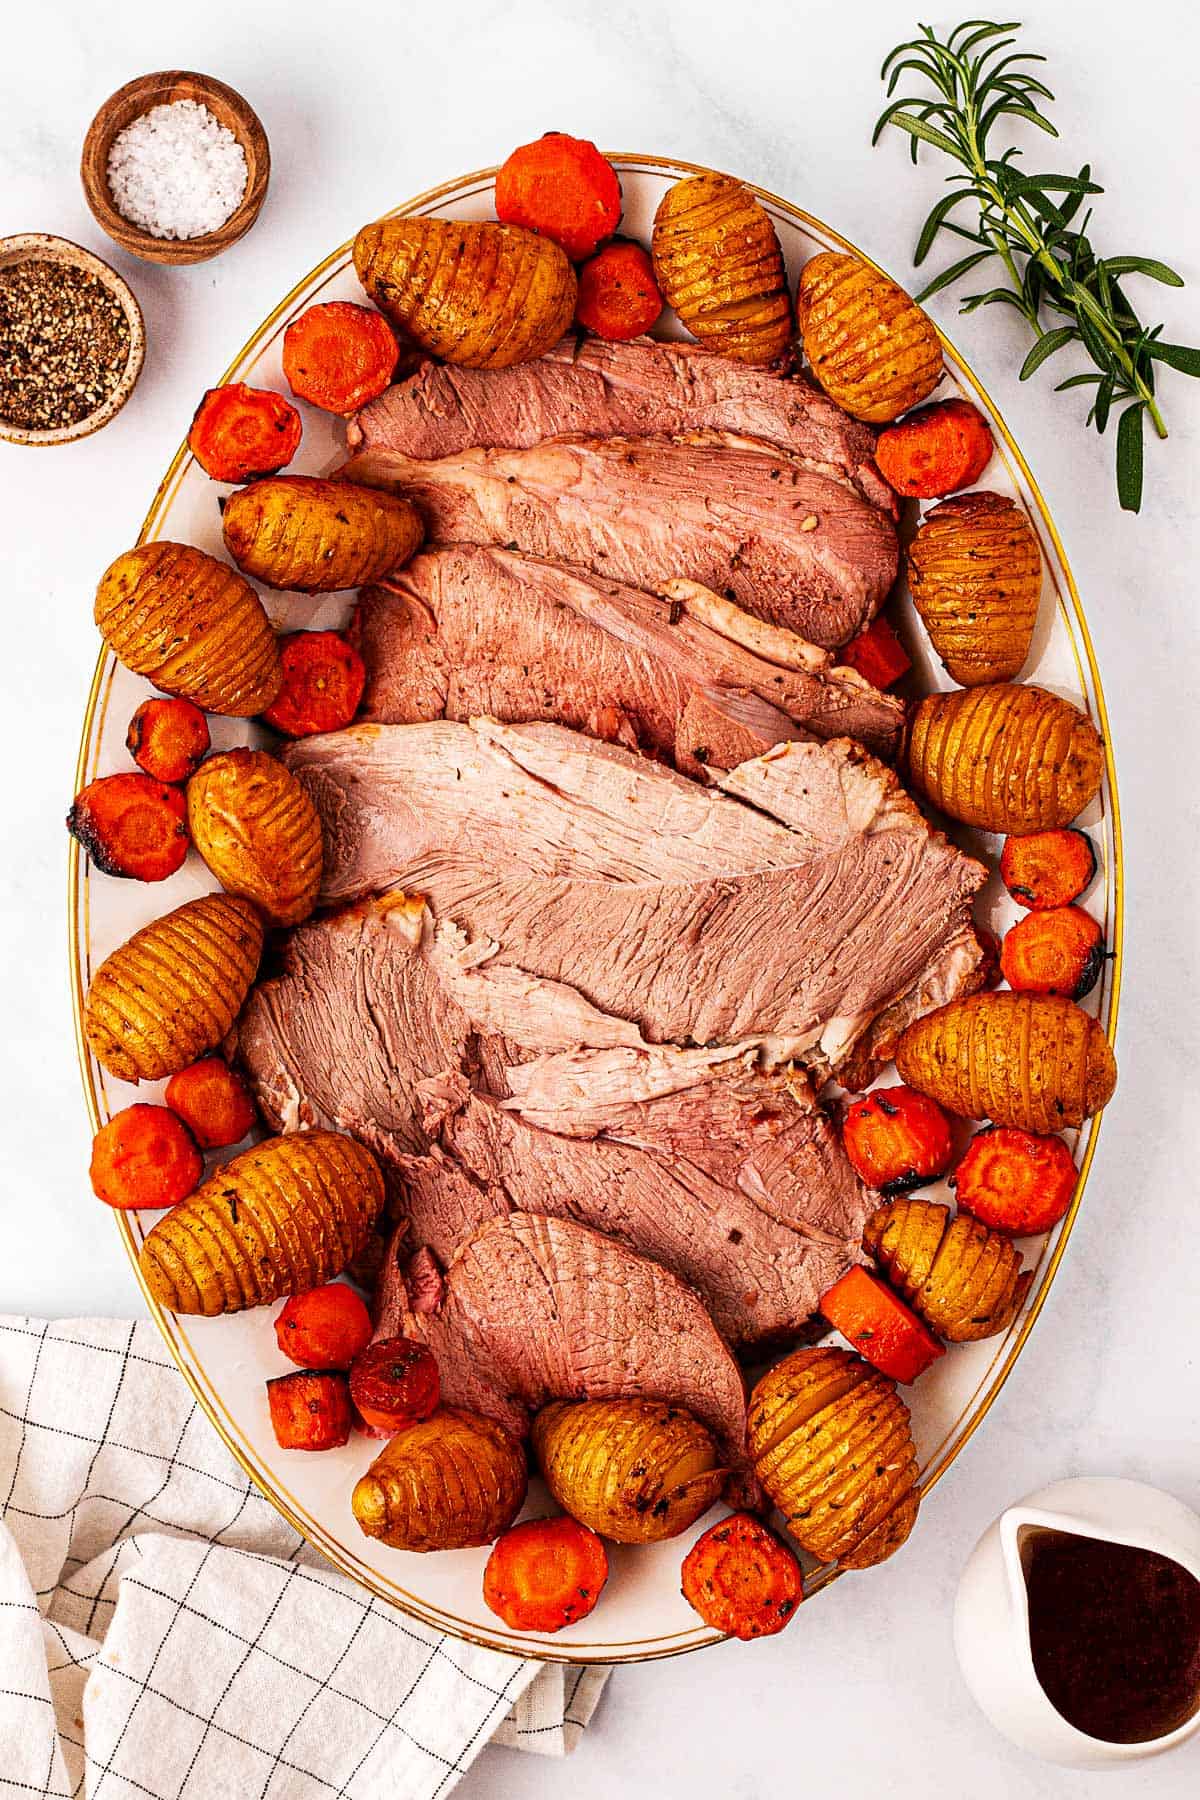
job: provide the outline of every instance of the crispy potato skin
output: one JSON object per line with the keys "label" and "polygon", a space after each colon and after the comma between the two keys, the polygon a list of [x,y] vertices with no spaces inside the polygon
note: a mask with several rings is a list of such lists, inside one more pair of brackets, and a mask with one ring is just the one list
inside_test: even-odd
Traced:
{"label": "crispy potato skin", "polygon": [[782,253],[775,229],[765,209],[741,183],[722,175],[701,175],[680,180],[669,189],[658,206],[653,229],[652,250],[655,276],[662,293],[689,331],[706,346],[734,359],[754,364],[768,364],[780,356],[791,342],[794,326]]}
{"label": "crispy potato skin", "polygon": [[154,1226],[138,1255],[141,1273],[151,1293],[163,1305],[176,1313],[211,1316],[239,1311],[308,1290],[334,1278],[363,1247],[384,1204],[383,1178],[373,1155],[354,1140],[330,1131],[312,1130],[267,1139],[232,1159]]}
{"label": "crispy potato skin", "polygon": [[253,901],[273,925],[290,926],[308,917],[317,902],[323,863],[321,824],[312,800],[295,776],[267,752],[240,748],[210,756],[188,783],[187,805],[190,834],[200,855],[226,891]]}
{"label": "crispy potato skin", "polygon": [[1007,497],[986,492],[970,492],[945,501],[925,515],[907,556],[911,595],[937,653],[952,678],[966,688],[1009,679],[1017,675],[1028,656],[1036,621],[1041,587],[1041,559],[1034,533],[1015,503]]}
{"label": "crispy potato skin", "polygon": [[255,907],[244,899],[222,894],[191,901],[143,928],[107,958],[93,978],[85,1003],[84,1028],[88,1045],[104,1067],[119,1078],[134,1083],[175,1074],[218,1045],[232,1026],[256,973],[263,945],[263,923]]}
{"label": "crispy potato skin", "polygon": [[923,1199],[904,1197],[887,1202],[869,1218],[863,1234],[863,1248],[875,1258],[891,1283],[928,1325],[949,1342],[977,1341],[1006,1330],[1022,1302],[1032,1278],[1009,1239],[964,1215],[952,1216],[948,1207]]}
{"label": "crispy potato skin", "polygon": [[683,1409],[637,1399],[553,1403],[543,1408],[533,1423],[533,1443],[550,1492],[568,1514],[600,1535],[621,1543],[651,1543],[674,1537],[694,1523],[720,1495],[727,1471],[721,1468],[716,1444],[708,1430]]}
{"label": "crispy potato skin", "polygon": [[892,1381],[875,1372],[855,1353],[827,1346],[797,1351],[763,1375],[751,1394],[748,1418],[748,1444],[753,1470],[783,1515],[795,1540],[813,1555],[848,1568],[867,1568],[894,1554],[910,1534],[918,1512],[916,1459],[907,1410]]}
{"label": "crispy potato skin", "polygon": [[491,1542],[509,1527],[523,1503],[527,1486],[526,1462],[520,1445],[494,1420],[457,1408],[441,1407],[431,1416],[392,1437],[353,1490],[351,1506],[362,1532],[395,1548],[420,1552],[481,1546]]}
{"label": "crispy potato skin", "polygon": [[910,715],[905,756],[908,777],[917,790],[953,819],[989,831],[1017,836],[1067,825],[1093,800],[1103,776],[1103,743],[1094,725],[1076,706],[1033,684],[996,683],[959,692],[930,694],[918,702]]}
{"label": "crispy potato skin", "polygon": [[1078,1125],[1109,1102],[1116,1085],[1116,1064],[1107,1038],[1099,1023],[1066,997],[1013,993],[978,993],[933,1011],[906,1028],[896,1050],[896,1066],[904,1081],[933,1097],[948,1110],[964,1118],[985,1119],[1044,1135]]}
{"label": "crispy potato skin", "polygon": [[167,542],[140,545],[117,558],[101,578],[95,599],[94,622],[118,660],[168,694],[189,699],[208,712],[240,717],[259,714],[276,697],[283,677],[273,630],[256,592],[237,572],[196,548]]}
{"label": "crispy potato skin", "polygon": [[552,347],[571,326],[577,295],[576,275],[564,251],[550,240],[516,225],[411,218],[383,220],[363,227],[356,236],[353,255],[356,273],[368,295],[405,335],[428,353],[453,364],[495,369],[534,359]]}
{"label": "crispy potato skin", "polygon": [[405,563],[423,540],[423,524],[415,508],[406,499],[346,482],[303,476],[281,476],[259,481],[229,496],[223,515],[223,534],[227,549],[242,570],[269,587],[310,593],[335,591],[367,584]]}
{"label": "crispy potato skin", "polygon": [[817,381],[837,404],[857,418],[873,423],[889,423],[931,394],[942,374],[941,343],[930,319],[902,288],[848,253],[823,252],[810,259],[801,271],[797,296],[797,314],[805,353]]}

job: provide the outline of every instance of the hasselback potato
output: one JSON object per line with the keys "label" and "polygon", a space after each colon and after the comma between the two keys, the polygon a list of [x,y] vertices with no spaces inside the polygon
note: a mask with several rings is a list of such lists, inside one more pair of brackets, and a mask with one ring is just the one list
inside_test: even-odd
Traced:
{"label": "hasselback potato", "polygon": [[908,1410],[891,1380],[874,1371],[858,1355],[834,1346],[796,1351],[763,1375],[752,1391],[748,1415],[748,1444],[753,1469],[801,1547],[825,1561],[837,1561],[845,1568],[864,1568],[885,1560],[906,1541],[918,1514],[917,1471]]}
{"label": "hasselback potato", "polygon": [[707,1429],[683,1409],[639,1398],[551,1403],[540,1411],[533,1424],[533,1442],[548,1488],[564,1510],[602,1536],[624,1543],[648,1543],[674,1537],[696,1521],[720,1495],[727,1471],[721,1468],[716,1443]]}
{"label": "hasselback potato", "polygon": [[894,1060],[902,1079],[960,1116],[1045,1134],[1076,1126],[1107,1104],[1114,1090],[1117,1070],[1111,1047],[1100,1024],[1069,999],[1056,996],[1000,992],[975,994],[949,1003],[909,1025],[901,1035]]}
{"label": "hasselback potato", "polygon": [[384,1201],[383,1177],[373,1155],[355,1140],[331,1131],[315,1130],[269,1138],[230,1160],[156,1224],[143,1243],[138,1262],[152,1296],[174,1312],[209,1316],[238,1311],[309,1290],[336,1277],[365,1245]]}
{"label": "hasselback potato", "polygon": [[279,476],[256,482],[230,495],[223,513],[223,534],[227,548],[240,568],[269,587],[306,592],[338,591],[370,583],[407,562],[422,540],[424,524],[410,501],[348,482],[301,476]]}
{"label": "hasselback potato", "polygon": [[1022,1302],[1032,1278],[1009,1238],[962,1214],[953,1217],[947,1207],[928,1200],[905,1197],[887,1202],[872,1215],[863,1231],[863,1248],[878,1261],[888,1280],[932,1329],[949,1342],[975,1341],[1006,1330]]}
{"label": "hasselback potato", "polygon": [[680,180],[667,191],[657,209],[652,240],[653,269],[661,291],[689,331],[706,346],[726,356],[749,363],[766,364],[783,354],[793,335],[793,319],[781,246],[768,213],[742,183],[722,175],[706,174]]}
{"label": "hasselback potato", "polygon": [[449,363],[484,368],[501,368],[536,358],[555,345],[571,325],[577,297],[577,279],[565,252],[554,242],[516,225],[397,217],[366,225],[356,235],[353,254],[356,274],[371,299],[420,349]]}
{"label": "hasselback potato", "polygon": [[951,818],[992,832],[1019,835],[1067,825],[1088,805],[1098,791],[1103,773],[1103,743],[1093,724],[1077,707],[1038,686],[1001,683],[962,691],[927,695],[913,709],[907,733],[906,766],[912,785]]}
{"label": "hasselback potato", "polygon": [[805,354],[819,384],[839,406],[856,417],[872,423],[889,423],[928,396],[942,375],[942,346],[931,320],[901,287],[848,253],[821,252],[806,263],[800,274],[797,296],[797,313]]}
{"label": "hasselback potato", "polygon": [[319,891],[323,860],[321,826],[313,801],[296,777],[275,758],[264,752],[241,748],[208,757],[187,787],[188,826],[198,852],[225,890],[255,902],[270,922],[280,926],[294,925],[312,913]]}
{"label": "hasselback potato", "polygon": [[236,571],[194,547],[165,542],[141,545],[117,558],[102,577],[97,590],[94,613],[96,625],[120,662],[170,695],[185,697],[211,713],[248,717],[263,711],[278,694],[282,675],[274,632],[256,592]]}
{"label": "hasselback potato", "polygon": [[226,895],[211,895],[186,903],[140,930],[106,959],[92,980],[85,1005],[84,1026],[87,1043],[103,1066],[119,1078],[135,1083],[173,1075],[219,1045],[234,1022],[256,973],[263,945],[263,924],[255,907],[243,899]]}
{"label": "hasselback potato", "polygon": [[944,501],[925,515],[907,554],[911,596],[938,654],[952,678],[966,688],[1006,680],[1018,674],[1029,652],[1037,616],[1041,584],[1041,560],[1037,542],[1026,517],[1010,498],[987,492],[969,492]]}
{"label": "hasselback potato", "polygon": [[442,1407],[427,1418],[392,1437],[353,1490],[351,1506],[362,1532],[398,1549],[420,1552],[487,1545],[508,1528],[522,1506],[528,1482],[523,1448],[496,1421],[458,1408]]}

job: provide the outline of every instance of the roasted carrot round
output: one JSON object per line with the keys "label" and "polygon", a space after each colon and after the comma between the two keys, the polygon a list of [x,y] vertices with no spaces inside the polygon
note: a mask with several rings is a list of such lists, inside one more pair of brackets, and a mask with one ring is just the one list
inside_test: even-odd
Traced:
{"label": "roasted carrot round", "polygon": [[267,1380],[266,1385],[271,1422],[276,1441],[283,1448],[310,1451],[319,1451],[339,1447],[348,1442],[352,1423],[352,1414],[345,1375],[336,1373],[306,1370]]}
{"label": "roasted carrot round", "polygon": [[170,1077],[164,1095],[168,1106],[181,1117],[204,1148],[224,1147],[240,1142],[250,1130],[256,1119],[255,1104],[244,1079],[220,1057],[211,1055]]}
{"label": "roasted carrot round", "polygon": [[427,1418],[437,1407],[440,1397],[440,1381],[436,1360],[426,1345],[401,1337],[391,1337],[369,1345],[354,1357],[350,1372],[350,1393],[355,1406],[364,1423],[378,1431],[394,1433]]}
{"label": "roasted carrot round", "polygon": [[1068,905],[1084,892],[1096,874],[1097,861],[1094,846],[1089,836],[1078,828],[1070,827],[1039,832],[1006,840],[1001,856],[1000,873],[1007,891],[1019,905],[1033,911],[1047,910]]}
{"label": "roasted carrot round", "polygon": [[580,271],[576,317],[578,323],[609,341],[627,341],[649,332],[662,312],[664,301],[655,281],[652,259],[644,247],[623,238],[609,244],[586,262]]}
{"label": "roasted carrot round", "polygon": [[857,1265],[848,1271],[819,1301],[819,1310],[861,1355],[883,1374],[898,1382],[911,1383],[944,1353],[944,1347],[910,1308],[879,1279]]}
{"label": "roasted carrot round", "polygon": [[1001,951],[1001,966],[1005,978],[1013,991],[1046,994],[1060,994],[1077,1001],[1086,996],[1096,984],[1104,965],[1106,953],[1102,929],[1098,922],[1076,905],[1030,912],[1005,935]]}
{"label": "roasted carrot round", "polygon": [[194,458],[211,478],[220,482],[241,483],[279,470],[292,460],[300,446],[303,424],[295,408],[280,394],[236,383],[208,390],[194,416],[187,441]]}
{"label": "roasted carrot round", "polygon": [[572,261],[580,261],[592,255],[600,243],[614,233],[621,217],[621,191],[617,173],[592,142],[553,131],[513,152],[499,170],[495,185],[496,216],[503,222],[527,228],[558,243]]}
{"label": "roasted carrot round", "polygon": [[383,392],[392,380],[401,349],[391,326],[381,313],[358,303],[336,301],[315,304],[290,323],[283,336],[282,369],[295,396],[329,412],[341,415],[352,413]]}
{"label": "roasted carrot round", "polygon": [[880,690],[888,689],[903,677],[912,667],[911,660],[890,623],[882,617],[877,617],[872,623],[842,648],[838,655],[841,664],[851,668]]}
{"label": "roasted carrot round", "polygon": [[954,1152],[948,1118],[934,1100],[904,1085],[878,1089],[852,1100],[843,1124],[843,1143],[854,1170],[866,1184],[891,1197],[937,1179],[948,1169]]}
{"label": "roasted carrot round", "polygon": [[178,870],[188,854],[187,802],[180,789],[137,772],[98,778],[77,795],[66,818],[67,827],[103,873],[149,882],[163,881]]}
{"label": "roasted carrot round", "polygon": [[880,433],[874,457],[885,479],[902,496],[928,498],[947,496],[978,481],[991,456],[994,443],[988,424],[976,408],[964,399],[950,399],[922,407]]}
{"label": "roasted carrot round", "polygon": [[803,1598],[803,1578],[797,1558],[765,1525],[748,1513],[737,1513],[708,1529],[695,1543],[682,1564],[682,1594],[710,1627],[743,1640],[778,1633],[787,1625]]}
{"label": "roasted carrot round", "polygon": [[94,1137],[89,1175],[94,1193],[112,1207],[122,1209],[156,1209],[174,1206],[194,1190],[203,1176],[203,1157],[184,1123],[168,1108],[139,1102],[116,1114]]}
{"label": "roasted carrot round", "polygon": [[519,1523],[497,1538],[484,1571],[483,1596],[488,1607],[514,1630],[555,1632],[591,1613],[608,1577],[607,1555],[602,1541],[593,1531],[565,1515]]}
{"label": "roasted carrot round", "polygon": [[993,1229],[1015,1236],[1037,1235],[1051,1228],[1069,1210],[1078,1175],[1065,1141],[1055,1136],[1039,1136],[1013,1127],[997,1127],[977,1133],[951,1179],[960,1208]]}
{"label": "roasted carrot round", "polygon": [[126,746],[132,758],[144,772],[162,783],[179,784],[186,782],[199,766],[210,747],[211,742],[207,718],[198,706],[186,699],[161,697],[143,702],[134,713],[127,732]]}
{"label": "roasted carrot round", "polygon": [[262,718],[275,729],[293,738],[339,730],[351,722],[362,697],[367,672],[359,654],[340,633],[329,630],[288,633],[278,640],[284,679],[278,695]]}
{"label": "roasted carrot round", "polygon": [[369,1344],[372,1333],[372,1322],[366,1304],[354,1290],[343,1282],[332,1282],[292,1297],[285,1304],[275,1321],[275,1332],[278,1345],[283,1354],[300,1367],[312,1369],[348,1369],[354,1360]]}

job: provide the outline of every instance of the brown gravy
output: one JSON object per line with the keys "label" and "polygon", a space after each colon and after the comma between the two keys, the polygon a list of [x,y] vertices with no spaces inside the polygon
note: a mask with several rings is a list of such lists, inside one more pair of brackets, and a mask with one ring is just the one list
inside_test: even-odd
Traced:
{"label": "brown gravy", "polygon": [[1176,1561],[1153,1552],[1066,1533],[1040,1530],[1027,1548],[1025,1562],[1031,1652],[1038,1681],[1054,1707],[1072,1726],[1094,1738],[1115,1743],[1138,1743],[1164,1736],[1186,1722],[1200,1706],[1200,1582]]}

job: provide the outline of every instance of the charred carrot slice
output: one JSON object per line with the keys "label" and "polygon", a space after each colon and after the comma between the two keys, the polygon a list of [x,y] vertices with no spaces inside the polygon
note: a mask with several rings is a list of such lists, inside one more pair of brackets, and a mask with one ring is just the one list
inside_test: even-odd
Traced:
{"label": "charred carrot slice", "polygon": [[188,780],[209,750],[211,741],[206,715],[192,702],[182,698],[154,698],[141,704],[131,719],[126,738],[126,746],[132,758],[144,772],[160,782],[180,784]]}
{"label": "charred carrot slice", "polygon": [[630,240],[616,240],[590,259],[580,270],[576,322],[608,341],[628,341],[650,331],[662,312],[664,302],[654,278],[653,265],[649,252]]}
{"label": "charred carrot slice", "polygon": [[1010,987],[1017,992],[1064,995],[1076,1001],[1086,996],[1095,985],[1103,968],[1106,954],[1102,928],[1091,916],[1075,905],[1030,912],[1005,935],[1001,951],[1001,969]]}
{"label": "charred carrot slice", "polygon": [[852,1100],[843,1123],[843,1144],[852,1166],[865,1183],[891,1197],[938,1179],[949,1168],[954,1150],[948,1119],[934,1100],[904,1085],[878,1089]]}
{"label": "charred carrot slice", "polygon": [[348,1369],[354,1360],[369,1344],[372,1333],[371,1315],[361,1297],[345,1283],[333,1282],[292,1297],[285,1304],[275,1321],[276,1340],[283,1354],[300,1367],[311,1369]]}
{"label": "charred carrot slice", "polygon": [[354,1357],[350,1372],[350,1392],[356,1410],[366,1424],[376,1430],[393,1433],[427,1418],[437,1407],[440,1397],[440,1382],[437,1362],[426,1345],[401,1337],[391,1337],[371,1344]]}
{"label": "charred carrot slice", "polygon": [[981,1131],[973,1138],[952,1179],[959,1207],[991,1228],[1015,1236],[1037,1235],[1050,1229],[1069,1210],[1078,1178],[1071,1154],[1062,1138],[1040,1136],[1012,1127],[999,1127]]}
{"label": "charred carrot slice", "polygon": [[196,1188],[203,1174],[203,1157],[183,1122],[167,1108],[140,1102],[117,1113],[94,1137],[89,1175],[94,1193],[108,1205],[120,1209],[156,1209],[174,1206]]}
{"label": "charred carrot slice", "polygon": [[167,1105],[183,1119],[203,1148],[225,1147],[240,1142],[250,1130],[257,1116],[254,1103],[244,1079],[218,1056],[201,1060],[171,1077],[164,1092]]}
{"label": "charred carrot slice", "polygon": [[803,1581],[798,1561],[782,1542],[757,1519],[746,1513],[737,1513],[705,1531],[689,1552],[682,1565],[682,1594],[710,1627],[745,1641],[779,1632],[788,1624],[803,1598]]}
{"label": "charred carrot slice", "polygon": [[284,680],[275,701],[262,716],[274,729],[294,738],[342,729],[351,722],[360,702],[366,678],[365,665],[355,649],[337,632],[327,630],[290,633],[278,639]]}
{"label": "charred carrot slice", "polygon": [[1084,892],[1096,874],[1097,861],[1094,847],[1089,835],[1077,828],[1062,828],[1007,839],[1001,856],[1000,873],[1006,889],[1018,904],[1030,910],[1047,910],[1068,905]]}
{"label": "charred carrot slice", "polygon": [[604,1544],[593,1531],[564,1515],[527,1521],[511,1528],[496,1541],[484,1570],[483,1595],[486,1605],[514,1630],[554,1632],[588,1615],[594,1608],[607,1579],[608,1563]]}
{"label": "charred carrot slice", "polygon": [[67,827],[103,873],[149,882],[162,881],[180,869],[188,850],[186,799],[181,790],[140,773],[102,777],[89,784],[76,797],[67,815]]}
{"label": "charred carrot slice", "polygon": [[385,390],[393,378],[401,349],[389,322],[376,310],[353,302],[335,301],[313,305],[289,324],[284,335],[282,357],[283,371],[295,396],[329,412],[342,415],[356,411]]}
{"label": "charred carrot slice", "polygon": [[851,1268],[818,1302],[821,1313],[867,1361],[885,1375],[898,1382],[911,1383],[945,1353],[944,1348],[911,1309],[882,1282],[862,1267]]}
{"label": "charred carrot slice", "polygon": [[208,390],[194,416],[187,441],[194,458],[212,479],[237,484],[281,469],[293,459],[301,443],[302,422],[295,408],[280,394],[236,383]]}
{"label": "charred carrot slice", "polygon": [[513,152],[499,170],[495,185],[496,214],[501,222],[523,226],[557,242],[572,260],[579,261],[592,255],[599,244],[616,230],[621,214],[621,188],[615,169],[590,141],[553,131]]}
{"label": "charred carrot slice", "polygon": [[977,482],[992,455],[993,441],[987,422],[974,406],[962,399],[949,399],[920,408],[882,432],[876,444],[875,459],[886,480],[902,496],[925,498],[943,497]]}
{"label": "charred carrot slice", "polygon": [[283,1448],[311,1451],[320,1451],[342,1446],[348,1442],[352,1423],[352,1415],[347,1384],[343,1374],[306,1370],[268,1380],[266,1384],[271,1423],[277,1443]]}
{"label": "charred carrot slice", "polygon": [[883,617],[878,617],[837,653],[842,664],[851,668],[880,690],[886,690],[902,678],[913,665],[892,626]]}

